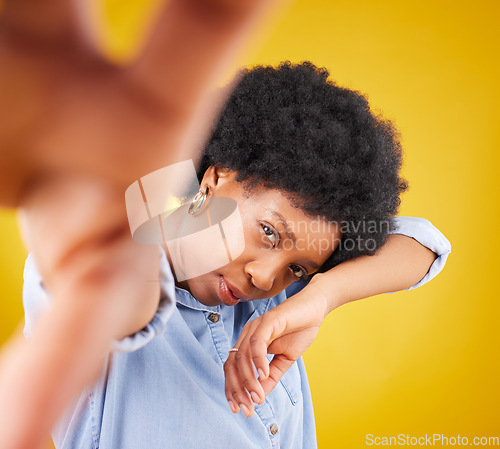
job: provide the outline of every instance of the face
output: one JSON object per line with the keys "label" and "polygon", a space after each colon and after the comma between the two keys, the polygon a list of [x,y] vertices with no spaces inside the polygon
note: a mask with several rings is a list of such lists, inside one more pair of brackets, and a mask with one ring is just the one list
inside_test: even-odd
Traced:
{"label": "face", "polygon": [[261,187],[257,187],[246,193],[243,185],[235,180],[236,172],[218,170],[211,166],[205,174],[201,186],[203,190],[209,185],[211,197],[223,197],[233,199],[237,202],[243,225],[244,243],[243,252],[235,259],[218,269],[203,275],[189,279],[177,284],[187,290],[199,301],[207,306],[226,305],[234,305],[241,301],[247,301],[272,297],[295,281],[309,277],[330,257],[341,238],[340,232],[335,225],[319,218],[310,217],[290,203],[289,199],[276,190]]}

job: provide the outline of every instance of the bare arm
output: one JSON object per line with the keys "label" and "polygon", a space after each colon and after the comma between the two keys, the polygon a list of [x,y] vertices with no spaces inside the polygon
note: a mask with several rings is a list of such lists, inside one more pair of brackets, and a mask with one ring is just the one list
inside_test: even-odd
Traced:
{"label": "bare arm", "polygon": [[428,271],[437,256],[434,252],[422,245],[414,239],[403,235],[394,234],[389,237],[387,242],[375,256],[364,256],[342,263],[326,273],[316,275],[311,282],[318,289],[322,291],[326,304],[326,313],[329,313],[339,306],[349,302],[383,293],[392,292],[403,290],[417,283]]}

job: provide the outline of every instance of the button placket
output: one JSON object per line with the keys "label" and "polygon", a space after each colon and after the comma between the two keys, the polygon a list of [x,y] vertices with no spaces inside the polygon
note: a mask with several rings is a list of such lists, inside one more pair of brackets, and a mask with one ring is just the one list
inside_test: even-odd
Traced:
{"label": "button placket", "polygon": [[211,337],[220,362],[223,365],[227,357],[229,346],[228,339],[225,332],[224,327],[223,318],[220,310],[214,311],[205,311],[205,318],[207,321]]}
{"label": "button placket", "polygon": [[271,443],[271,449],[278,449],[280,446],[280,434],[278,431],[277,421],[270,403],[267,397],[266,400],[260,405],[256,404],[254,405],[256,414],[264,425]]}

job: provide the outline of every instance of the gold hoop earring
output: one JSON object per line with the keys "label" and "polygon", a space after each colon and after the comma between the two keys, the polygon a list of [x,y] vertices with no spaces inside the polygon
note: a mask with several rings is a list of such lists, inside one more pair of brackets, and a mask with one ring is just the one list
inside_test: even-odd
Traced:
{"label": "gold hoop earring", "polygon": [[189,215],[195,215],[199,212],[200,208],[204,205],[207,199],[207,198],[210,194],[210,188],[211,187],[207,186],[205,191],[201,190],[197,193],[193,199],[188,211]]}

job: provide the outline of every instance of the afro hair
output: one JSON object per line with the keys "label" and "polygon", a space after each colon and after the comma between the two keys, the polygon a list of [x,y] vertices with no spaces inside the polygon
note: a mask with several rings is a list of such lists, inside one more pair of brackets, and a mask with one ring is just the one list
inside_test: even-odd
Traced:
{"label": "afro hair", "polygon": [[394,219],[400,203],[400,194],[408,188],[407,182],[399,176],[402,160],[402,151],[397,132],[392,123],[371,111],[367,99],[360,93],[340,86],[328,79],[329,72],[308,62],[297,64],[283,62],[278,67],[262,66],[243,70],[239,82],[222,111],[211,138],[205,148],[198,171],[199,180],[210,165],[237,171],[236,180],[245,183],[249,189],[257,185],[279,190],[290,198],[293,205],[313,217],[320,217],[340,224],[343,237],[339,245],[320,271],[324,271],[342,262],[364,254],[373,255],[385,242],[390,231],[394,230]]}

